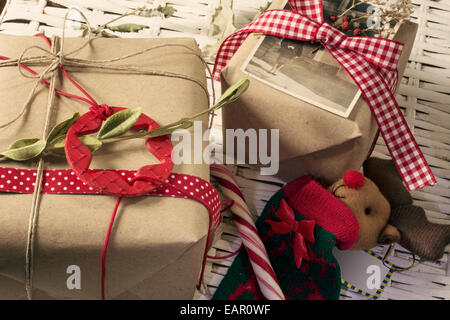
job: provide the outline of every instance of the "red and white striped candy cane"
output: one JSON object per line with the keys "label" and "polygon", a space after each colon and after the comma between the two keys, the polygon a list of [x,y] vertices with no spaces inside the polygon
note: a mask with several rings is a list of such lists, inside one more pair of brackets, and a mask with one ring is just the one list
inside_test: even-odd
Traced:
{"label": "red and white striped candy cane", "polygon": [[258,283],[261,292],[266,299],[271,300],[284,300],[285,298],[277,280],[276,275],[272,267],[264,245],[259,235],[244,198],[240,191],[237,183],[230,171],[224,165],[215,164],[210,165],[211,174],[217,181],[223,194],[229,199],[233,200],[231,207],[232,214],[246,250]]}

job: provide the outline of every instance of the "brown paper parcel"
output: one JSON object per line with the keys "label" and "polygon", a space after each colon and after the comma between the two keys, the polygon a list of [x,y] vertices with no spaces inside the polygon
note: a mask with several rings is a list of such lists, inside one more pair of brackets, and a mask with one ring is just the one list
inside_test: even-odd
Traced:
{"label": "brown paper parcel", "polygon": [[[376,136],[378,127],[369,107],[361,95],[348,118],[344,118],[315,106],[276,89],[256,79],[250,75],[250,87],[239,99],[222,110],[223,129],[255,129],[258,134],[258,129],[279,129],[279,153],[280,159],[278,176],[287,181],[305,174],[311,174],[330,182],[336,181],[347,169],[359,169],[369,152]],[[241,68],[258,43],[261,35],[250,34],[229,62],[221,74],[222,89],[224,90],[237,80],[245,76]],[[399,79],[401,79],[409,57],[417,29],[417,24],[406,22],[401,25],[394,39],[405,44],[398,67]],[[283,1],[274,1],[270,9],[280,8]],[[324,53],[334,64],[339,65],[326,50]],[[268,142],[269,155],[271,148],[269,135]],[[322,90],[335,90],[325,86]],[[247,155],[248,157],[248,144],[246,144]],[[235,140],[235,146],[239,143]]]}
{"label": "brown paper parcel", "polygon": [[[209,219],[207,210],[200,203],[187,199],[143,196],[135,198],[124,198],[120,206],[112,233],[107,254],[106,299],[192,299],[199,276]],[[34,249],[33,299],[100,299],[101,252],[109,221],[117,198],[109,195],[41,194]],[[124,107],[142,106],[144,113],[163,125],[194,114],[207,108],[207,95],[200,85],[184,79],[126,73],[106,70],[66,68],[73,78],[101,104]],[[25,250],[32,195],[24,194],[0,193],[0,299],[25,299]],[[119,62],[164,71],[187,75],[206,85],[204,66],[198,57],[181,47],[165,47]],[[163,44],[178,44],[187,46],[200,54],[194,39],[112,39],[98,38],[78,53],[78,58],[94,60],[114,58]],[[145,148],[143,140],[139,139],[109,144],[94,154],[91,168],[137,170],[140,166],[158,162]],[[6,128],[0,130],[0,149],[5,150],[9,144],[18,139],[42,136],[49,89],[41,84],[29,109],[22,118]],[[1,67],[0,74],[1,123],[14,117],[22,106],[35,81],[21,76],[16,67]],[[42,38],[0,35],[0,55],[16,58],[29,46],[46,46]],[[51,120],[53,125],[71,117],[75,112],[86,113],[90,106],[77,100],[56,96],[53,116]],[[209,168],[206,164],[194,165],[176,165],[173,171],[197,176],[209,181]],[[79,266],[81,273],[81,288],[69,290],[66,282],[71,274],[67,272],[68,266]],[[81,94],[59,71],[55,87],[67,92]],[[46,169],[59,169],[68,168],[65,158],[45,158]],[[0,164],[5,167],[28,168],[35,169],[37,161],[19,162],[8,161]],[[73,50],[83,44],[84,39],[66,39],[64,53]],[[30,51],[30,55],[38,55],[41,51]],[[35,67],[36,72],[41,72],[44,67]],[[206,123],[205,115],[201,120]]]}

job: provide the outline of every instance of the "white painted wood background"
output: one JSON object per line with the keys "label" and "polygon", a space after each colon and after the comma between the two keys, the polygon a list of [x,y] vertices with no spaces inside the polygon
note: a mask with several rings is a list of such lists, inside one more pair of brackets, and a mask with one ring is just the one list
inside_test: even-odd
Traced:
{"label": "white painted wood background", "polygon": [[[414,203],[425,208],[429,220],[450,225],[450,0],[412,0],[415,9],[412,20],[420,25],[409,63],[399,89],[397,100],[438,181],[436,186],[413,192]],[[215,43],[211,21],[216,9],[222,0],[172,0],[168,1],[134,0],[42,0],[8,0],[0,18],[0,32],[19,35],[32,35],[40,31],[49,36],[61,33],[62,23],[67,7],[76,6],[83,9],[92,25],[99,25],[119,15],[144,5],[169,4],[178,10],[173,17],[164,19],[157,17],[128,17],[119,22],[141,24],[150,27],[135,33],[115,33],[121,37],[177,37],[181,35],[194,37],[201,47]],[[382,294],[380,299],[450,299],[450,266],[449,259],[450,245],[444,257],[436,263],[425,262],[406,272],[393,274],[392,280]],[[272,194],[277,191],[284,182],[267,176],[259,176],[257,171],[243,167],[232,167],[251,209],[256,217]],[[195,295],[197,299],[209,299],[232,263],[231,259],[208,261],[205,279],[205,289]],[[224,216],[223,233],[209,254],[219,256],[235,251],[241,244],[229,213]],[[256,14],[259,7],[265,5],[266,0],[233,0],[236,25],[243,25]],[[406,249],[396,246],[394,256],[389,259],[392,263],[404,266],[409,264],[412,258]],[[66,36],[81,37],[80,19],[74,14],[66,32]],[[221,120],[219,111],[214,122],[211,140],[221,145]],[[383,142],[380,138],[374,152],[374,156],[385,157],[389,154]],[[341,293],[341,299],[367,299],[344,288]],[[373,249],[382,255],[386,248],[382,246]],[[215,82],[215,86],[218,91],[220,86]]]}

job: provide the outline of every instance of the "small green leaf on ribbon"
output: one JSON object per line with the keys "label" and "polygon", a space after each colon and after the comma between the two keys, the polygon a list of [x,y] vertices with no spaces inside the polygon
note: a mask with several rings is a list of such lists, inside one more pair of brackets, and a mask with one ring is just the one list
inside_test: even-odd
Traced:
{"label": "small green leaf on ribbon", "polygon": [[66,136],[64,134],[63,136],[59,136],[57,137],[47,144],[46,151],[57,154],[62,154],[66,153],[64,151],[65,140]]}
{"label": "small green leaf on ribbon", "polygon": [[97,139],[104,139],[118,136],[123,134],[129,130],[137,121],[142,113],[142,108],[140,107],[135,108],[125,109],[114,114],[107,119],[103,124],[97,135]]}
{"label": "small green leaf on ribbon", "polygon": [[46,141],[36,138],[32,138],[30,139],[22,139],[18,140],[11,144],[7,150],[0,154],[12,160],[19,161],[25,161],[34,158],[42,153],[46,146]]}
{"label": "small green leaf on ribbon", "polygon": [[[53,141],[52,144],[48,145],[46,150],[49,152],[56,154],[62,155],[66,154],[64,149],[66,136],[64,135],[65,136],[60,136]],[[80,141],[84,143],[90,150],[91,152],[95,152],[97,150],[102,146],[102,142],[99,140],[91,136],[85,135],[87,136],[82,136],[78,137]]]}
{"label": "small green leaf on ribbon", "polygon": [[47,138],[47,145],[52,144],[55,139],[61,136],[65,136],[71,125],[80,117],[80,113],[75,113],[71,118],[64,121],[60,123],[53,128],[49,134]]}

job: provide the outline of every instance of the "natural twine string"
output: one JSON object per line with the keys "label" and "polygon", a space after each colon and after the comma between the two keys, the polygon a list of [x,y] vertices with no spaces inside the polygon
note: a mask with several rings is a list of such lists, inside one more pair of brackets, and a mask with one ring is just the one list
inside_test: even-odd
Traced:
{"label": "natural twine string", "polygon": [[[38,210],[41,197],[41,193],[44,171],[44,162],[43,157],[41,157],[38,164],[34,190],[33,194],[31,210],[29,218],[28,232],[27,237],[26,251],[25,282],[26,292],[28,300],[32,300],[32,286],[33,276],[35,231],[37,224]],[[43,133],[43,140],[47,137],[50,127],[50,121],[55,110],[54,106],[55,90],[56,73],[53,73],[51,78],[47,103],[46,114]],[[55,36],[52,40],[52,50],[56,52],[58,45],[57,39]]]}
{"label": "natural twine string", "polygon": [[[141,55],[150,51],[165,47],[181,47],[186,49],[201,60],[208,72],[212,81],[212,73],[206,61],[194,50],[186,45],[178,44],[167,44],[150,47],[134,53],[111,59],[97,60],[87,60],[67,57],[71,55],[77,53],[97,38],[92,37],[93,30],[83,12],[75,8],[71,8],[65,13],[60,44],[55,36],[52,40],[51,52],[38,46],[31,46],[25,49],[17,59],[11,59],[0,62],[0,67],[17,66],[21,75],[28,78],[37,78],[25,102],[17,115],[12,119],[0,124],[0,128],[7,127],[22,117],[29,108],[37,88],[41,82],[48,83],[45,79],[51,73],[45,121],[43,132],[43,139],[45,140],[50,130],[52,116],[55,111],[54,104],[56,75],[55,71],[60,67],[70,67],[93,68],[104,70],[121,71],[134,74],[170,77],[182,79],[193,82],[200,86],[205,94],[210,107],[210,98],[207,87],[200,80],[187,75],[129,65],[110,65],[113,63]],[[34,245],[41,195],[43,176],[45,165],[42,156],[38,164],[32,202],[27,235],[25,271],[25,286],[27,298],[32,300],[34,263]],[[71,10],[77,11],[84,20],[88,30],[88,39],[80,46],[67,54],[64,54],[65,31],[66,21]],[[40,66],[49,64],[40,75],[34,72],[27,66]],[[45,55],[28,57],[24,56],[32,49],[44,51]],[[117,17],[98,28],[102,30],[106,25],[138,11],[138,10]],[[215,93],[213,82],[211,88],[214,102],[215,100]],[[24,73],[22,68],[28,70],[32,75]]]}

